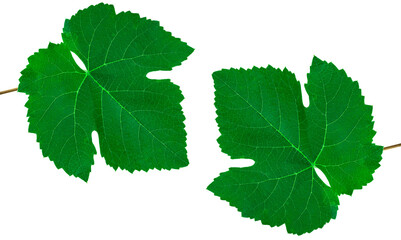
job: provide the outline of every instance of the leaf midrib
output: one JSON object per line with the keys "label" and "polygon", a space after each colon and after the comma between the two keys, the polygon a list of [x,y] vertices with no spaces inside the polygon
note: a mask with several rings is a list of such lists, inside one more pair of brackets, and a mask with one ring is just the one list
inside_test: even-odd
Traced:
{"label": "leaf midrib", "polygon": [[311,166],[315,166],[314,162],[313,162],[297,147],[278,129],[259,111],[242,96],[234,89],[228,84],[223,80],[221,79],[219,80],[223,83],[232,91],[245,102],[261,117],[278,133],[279,133],[281,137],[285,139],[291,146],[292,147],[300,153],[311,165]]}
{"label": "leaf midrib", "polygon": [[140,121],[118,101],[115,97],[94,78],[90,73],[92,71],[86,71],[86,74],[79,86],[76,93],[76,97],[74,103],[74,136],[75,134],[75,112],[77,101],[77,97],[82,86],[85,81],[90,77],[93,81],[95,83],[105,92],[125,111],[144,129],[155,139],[159,142],[168,150],[181,160],[181,161],[185,161],[185,159],[180,156],[174,151],[170,148],[162,141],[156,136]]}

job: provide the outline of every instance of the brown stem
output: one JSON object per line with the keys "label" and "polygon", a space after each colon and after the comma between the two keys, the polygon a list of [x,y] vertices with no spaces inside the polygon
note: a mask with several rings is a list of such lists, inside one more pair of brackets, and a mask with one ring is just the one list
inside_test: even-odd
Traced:
{"label": "brown stem", "polygon": [[401,143],[400,143],[398,144],[397,144],[389,146],[384,147],[383,150],[388,150],[394,148],[401,147]]}
{"label": "brown stem", "polygon": [[5,91],[0,91],[0,95],[8,93],[13,92],[18,90],[18,88],[11,88],[13,89],[3,90]]}

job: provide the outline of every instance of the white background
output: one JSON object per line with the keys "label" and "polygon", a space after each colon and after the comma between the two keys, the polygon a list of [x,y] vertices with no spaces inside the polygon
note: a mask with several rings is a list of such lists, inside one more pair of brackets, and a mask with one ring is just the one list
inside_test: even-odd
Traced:
{"label": "white background", "polygon": [[[170,72],[152,75],[167,77],[180,86],[185,97],[183,104],[187,134],[189,166],[180,170],[140,172],[115,171],[97,154],[88,184],[57,169],[52,162],[43,158],[34,134],[28,133],[25,103],[28,97],[20,93],[12,93],[0,96],[0,239],[215,239],[400,239],[401,193],[401,148],[385,151],[380,167],[373,176],[375,180],[362,190],[355,191],[352,197],[341,196],[337,218],[318,230],[300,237],[287,234],[284,226],[272,228],[242,217],[237,210],[207,191],[206,187],[221,172],[232,166],[245,166],[246,160],[232,160],[220,151],[216,139],[219,135],[215,120],[214,91],[211,73],[222,68],[262,66],[287,67],[305,84],[313,54],[345,70],[354,80],[358,80],[367,104],[373,105],[376,135],[373,142],[385,146],[401,142],[401,5],[394,1],[294,1],[197,1],[128,1],[116,0],[107,2],[115,4],[117,12],[128,10],[161,22],[165,29],[187,42],[195,51],[184,64]],[[25,68],[28,57],[39,49],[47,47],[49,41],[59,43],[64,20],[96,1],[63,1],[14,1],[2,1],[0,8],[0,90],[17,87],[21,69]],[[95,143],[98,149],[97,137]]]}

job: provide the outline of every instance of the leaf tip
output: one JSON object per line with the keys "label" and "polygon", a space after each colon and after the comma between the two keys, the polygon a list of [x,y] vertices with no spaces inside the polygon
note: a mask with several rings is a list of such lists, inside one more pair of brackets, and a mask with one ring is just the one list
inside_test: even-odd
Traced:
{"label": "leaf tip", "polygon": [[325,61],[322,60],[315,55],[314,54],[312,61],[312,66],[317,65],[319,65],[325,62]]}

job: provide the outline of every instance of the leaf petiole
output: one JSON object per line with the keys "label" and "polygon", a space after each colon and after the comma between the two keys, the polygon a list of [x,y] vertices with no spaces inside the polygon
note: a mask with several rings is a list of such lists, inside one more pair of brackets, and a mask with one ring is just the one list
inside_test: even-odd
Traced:
{"label": "leaf petiole", "polygon": [[8,93],[13,92],[18,90],[18,88],[11,88],[13,89],[3,90],[5,91],[0,91],[0,95]]}
{"label": "leaf petiole", "polygon": [[387,150],[399,147],[401,147],[401,143],[397,144],[384,147],[383,150]]}

